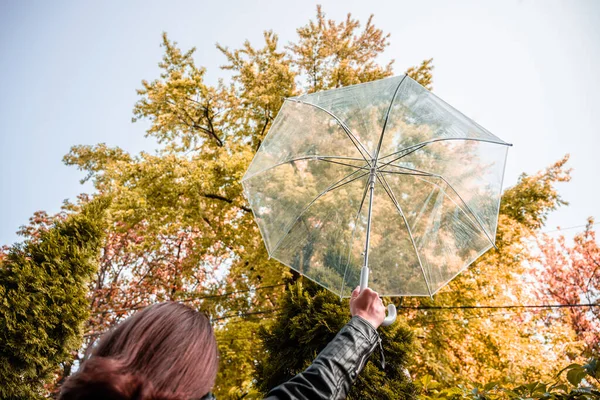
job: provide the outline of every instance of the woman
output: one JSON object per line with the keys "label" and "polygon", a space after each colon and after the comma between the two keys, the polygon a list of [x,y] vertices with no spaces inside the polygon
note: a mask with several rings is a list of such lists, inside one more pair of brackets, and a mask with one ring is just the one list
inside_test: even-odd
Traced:
{"label": "woman", "polygon": [[[179,303],[169,302],[150,306],[132,316],[103,337],[88,360],[83,363],[79,371],[68,379],[63,386],[59,400],[94,399],[183,400],[215,399],[210,392],[214,385],[218,367],[217,345],[212,327],[204,314]],[[266,399],[345,399],[352,383],[361,371],[369,356],[379,344],[378,328],[385,317],[385,309],[377,293],[367,288],[359,293],[358,287],[353,291],[350,303],[351,320],[317,357],[308,369],[268,392]]]}

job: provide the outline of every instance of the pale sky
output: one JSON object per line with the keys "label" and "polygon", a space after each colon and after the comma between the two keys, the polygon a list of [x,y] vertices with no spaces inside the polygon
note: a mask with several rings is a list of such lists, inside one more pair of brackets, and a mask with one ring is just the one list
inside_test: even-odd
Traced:
{"label": "pale sky", "polygon": [[0,1],[0,246],[20,240],[15,232],[36,210],[59,211],[62,201],[92,188],[78,184],[84,173],[63,165],[61,160],[72,145],[104,142],[134,152],[154,149],[153,140],[144,138],[145,123],[131,124],[132,108],[142,79],[156,79],[162,50],[159,46],[163,30],[183,48],[197,47],[196,62],[206,67],[209,84],[228,74],[218,68],[226,61],[214,46],[216,42],[236,49],[247,39],[260,47],[264,30],[271,29],[278,33],[282,45],[296,39],[296,30],[314,16],[316,4],[321,3],[328,17],[341,21],[349,11],[363,22],[373,13],[375,25],[391,35],[390,44],[381,62],[394,58],[396,75],[427,58],[434,58],[434,93],[502,139],[515,145],[509,151],[504,187],[512,186],[522,172],[535,173],[570,152],[573,180],[559,187],[561,195],[572,204],[550,215],[546,230],[584,224],[588,216],[600,217],[600,131],[600,1],[506,1],[290,1],[30,1]]}

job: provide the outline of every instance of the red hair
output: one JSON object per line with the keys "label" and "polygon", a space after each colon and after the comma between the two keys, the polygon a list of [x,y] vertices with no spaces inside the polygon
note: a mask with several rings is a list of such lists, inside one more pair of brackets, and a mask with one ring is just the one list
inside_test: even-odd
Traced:
{"label": "red hair", "polygon": [[63,386],[59,400],[95,399],[124,399],[157,400],[201,398],[209,392],[214,385],[218,368],[217,345],[213,330],[207,317],[203,314],[187,306],[171,301],[150,306],[135,314],[103,336],[89,359],[82,364],[80,370],[68,379]]}

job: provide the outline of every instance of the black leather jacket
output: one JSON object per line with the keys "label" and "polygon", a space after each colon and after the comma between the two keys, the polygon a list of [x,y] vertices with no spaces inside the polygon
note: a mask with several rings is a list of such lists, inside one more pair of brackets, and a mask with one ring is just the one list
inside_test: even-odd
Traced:
{"label": "black leather jacket", "polygon": [[[319,354],[310,367],[286,382],[270,390],[265,400],[299,400],[303,399],[328,400],[345,399],[351,386],[363,368],[368,358],[380,343],[380,337],[376,330],[366,321],[356,315]],[[210,394],[202,399],[215,399]]]}
{"label": "black leather jacket", "polygon": [[318,399],[316,400],[345,399],[351,386],[363,368],[368,358],[380,343],[380,337],[376,330],[366,321],[356,315],[319,354],[310,367],[286,382],[272,389],[267,395],[266,400]]}

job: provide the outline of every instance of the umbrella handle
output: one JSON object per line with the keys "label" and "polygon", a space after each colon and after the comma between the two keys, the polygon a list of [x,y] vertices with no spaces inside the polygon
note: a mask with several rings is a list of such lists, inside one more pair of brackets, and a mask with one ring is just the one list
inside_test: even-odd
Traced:
{"label": "umbrella handle", "polygon": [[366,288],[368,287],[369,275],[369,267],[365,266],[361,268],[360,283],[360,292],[361,292]]}
{"label": "umbrella handle", "polygon": [[[387,314],[388,314],[384,320],[381,325],[385,327],[390,325],[394,323],[397,317],[397,312],[396,308],[394,304],[389,304],[387,307]],[[366,265],[361,269],[360,284],[360,291],[361,291],[368,287],[369,273],[369,269]]]}
{"label": "umbrella handle", "polygon": [[389,304],[387,308],[388,314],[382,323],[382,326],[388,326],[394,323],[397,317],[397,313],[396,306],[393,304]]}

